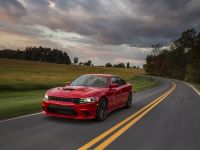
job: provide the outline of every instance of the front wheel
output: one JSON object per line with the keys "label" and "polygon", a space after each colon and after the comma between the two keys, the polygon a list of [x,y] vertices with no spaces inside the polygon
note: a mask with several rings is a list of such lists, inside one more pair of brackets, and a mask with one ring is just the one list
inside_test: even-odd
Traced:
{"label": "front wheel", "polygon": [[107,102],[103,97],[101,100],[100,98],[98,105],[96,113],[96,120],[100,122],[100,121],[104,121],[106,119],[107,115]]}
{"label": "front wheel", "polygon": [[130,108],[132,104],[132,93],[130,93],[127,100],[126,107],[126,108]]}

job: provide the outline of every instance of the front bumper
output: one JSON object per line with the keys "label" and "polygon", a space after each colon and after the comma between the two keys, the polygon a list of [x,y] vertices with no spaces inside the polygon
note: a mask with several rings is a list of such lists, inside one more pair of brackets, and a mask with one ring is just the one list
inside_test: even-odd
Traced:
{"label": "front bumper", "polygon": [[43,100],[42,105],[43,114],[52,116],[66,118],[83,119],[92,119],[96,117],[96,112],[97,104],[98,104],[97,102],[88,104],[76,104],[69,102],[64,102],[52,101],[54,100],[47,101]]}

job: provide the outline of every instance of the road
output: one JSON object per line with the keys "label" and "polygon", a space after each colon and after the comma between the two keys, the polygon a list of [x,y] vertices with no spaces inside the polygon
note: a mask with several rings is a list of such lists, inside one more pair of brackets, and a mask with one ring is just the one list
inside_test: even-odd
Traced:
{"label": "road", "polygon": [[106,136],[97,141],[88,148],[91,149],[100,149],[103,142],[108,144],[103,148],[114,150],[118,149],[131,150],[135,149],[139,150],[200,150],[200,96],[189,86],[181,82],[173,81],[176,85],[176,87],[167,79],[160,78],[161,82],[160,86],[147,90],[133,94],[133,107],[129,109],[121,109],[111,113],[105,121],[100,123],[93,120],[76,120],[47,117],[40,114],[2,122],[0,122],[0,150],[9,150],[13,149],[18,150],[33,150],[37,149],[60,150],[71,150],[81,148],[85,148],[83,146],[122,121],[131,115],[135,114],[151,102],[152,102],[170,90],[169,95],[164,95],[159,103],[155,105],[155,103],[148,107],[124,124]]}

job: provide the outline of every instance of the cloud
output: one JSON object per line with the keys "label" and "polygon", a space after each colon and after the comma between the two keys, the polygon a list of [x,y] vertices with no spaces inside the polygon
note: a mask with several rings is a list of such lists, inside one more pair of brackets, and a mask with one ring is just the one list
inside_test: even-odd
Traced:
{"label": "cloud", "polygon": [[29,39],[38,39],[38,42],[44,40],[52,46],[59,47],[69,51],[74,56],[78,55],[85,59],[94,57],[96,60],[100,60],[100,57],[106,58],[103,62],[109,61],[108,56],[117,61],[122,60],[129,60],[134,59],[141,64],[144,60],[145,56],[149,53],[151,44],[161,43],[165,45],[174,40],[179,36],[181,32],[189,28],[198,27],[200,23],[200,0],[122,0],[51,0],[55,5],[53,9],[49,7],[49,0],[0,0],[0,31],[11,34],[16,34],[22,36],[29,37]]}
{"label": "cloud", "polygon": [[26,15],[27,12],[23,5],[18,1],[16,0],[1,0],[0,3],[0,19],[5,20],[16,20],[20,18],[25,15]]}
{"label": "cloud", "polygon": [[[117,0],[108,1],[92,0],[85,1],[83,0],[69,0],[67,1],[63,0],[51,1],[56,4],[54,9],[49,9],[49,0],[31,0],[23,1],[27,8],[26,10],[20,2],[14,0],[8,1],[3,0],[1,7],[7,16],[10,16],[16,18],[16,16],[23,16],[20,21],[24,24],[31,25],[39,25],[48,27],[54,30],[60,29],[66,32],[72,32],[95,39],[98,42],[104,44],[111,44],[115,45],[128,44],[131,46],[145,47],[155,43],[161,43],[165,44],[178,37],[178,34],[184,30],[191,27],[197,27],[200,21],[199,14],[200,16],[200,2],[197,0],[179,0],[175,1],[169,0],[123,0],[125,1]],[[23,15],[28,13],[27,17]],[[10,7],[14,7],[13,11]]]}

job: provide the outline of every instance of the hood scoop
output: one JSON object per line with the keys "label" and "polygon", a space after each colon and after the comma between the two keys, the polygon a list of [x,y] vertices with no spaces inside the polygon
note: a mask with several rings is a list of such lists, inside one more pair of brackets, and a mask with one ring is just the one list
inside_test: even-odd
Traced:
{"label": "hood scoop", "polygon": [[61,89],[71,91],[76,89],[73,88],[65,87]]}

